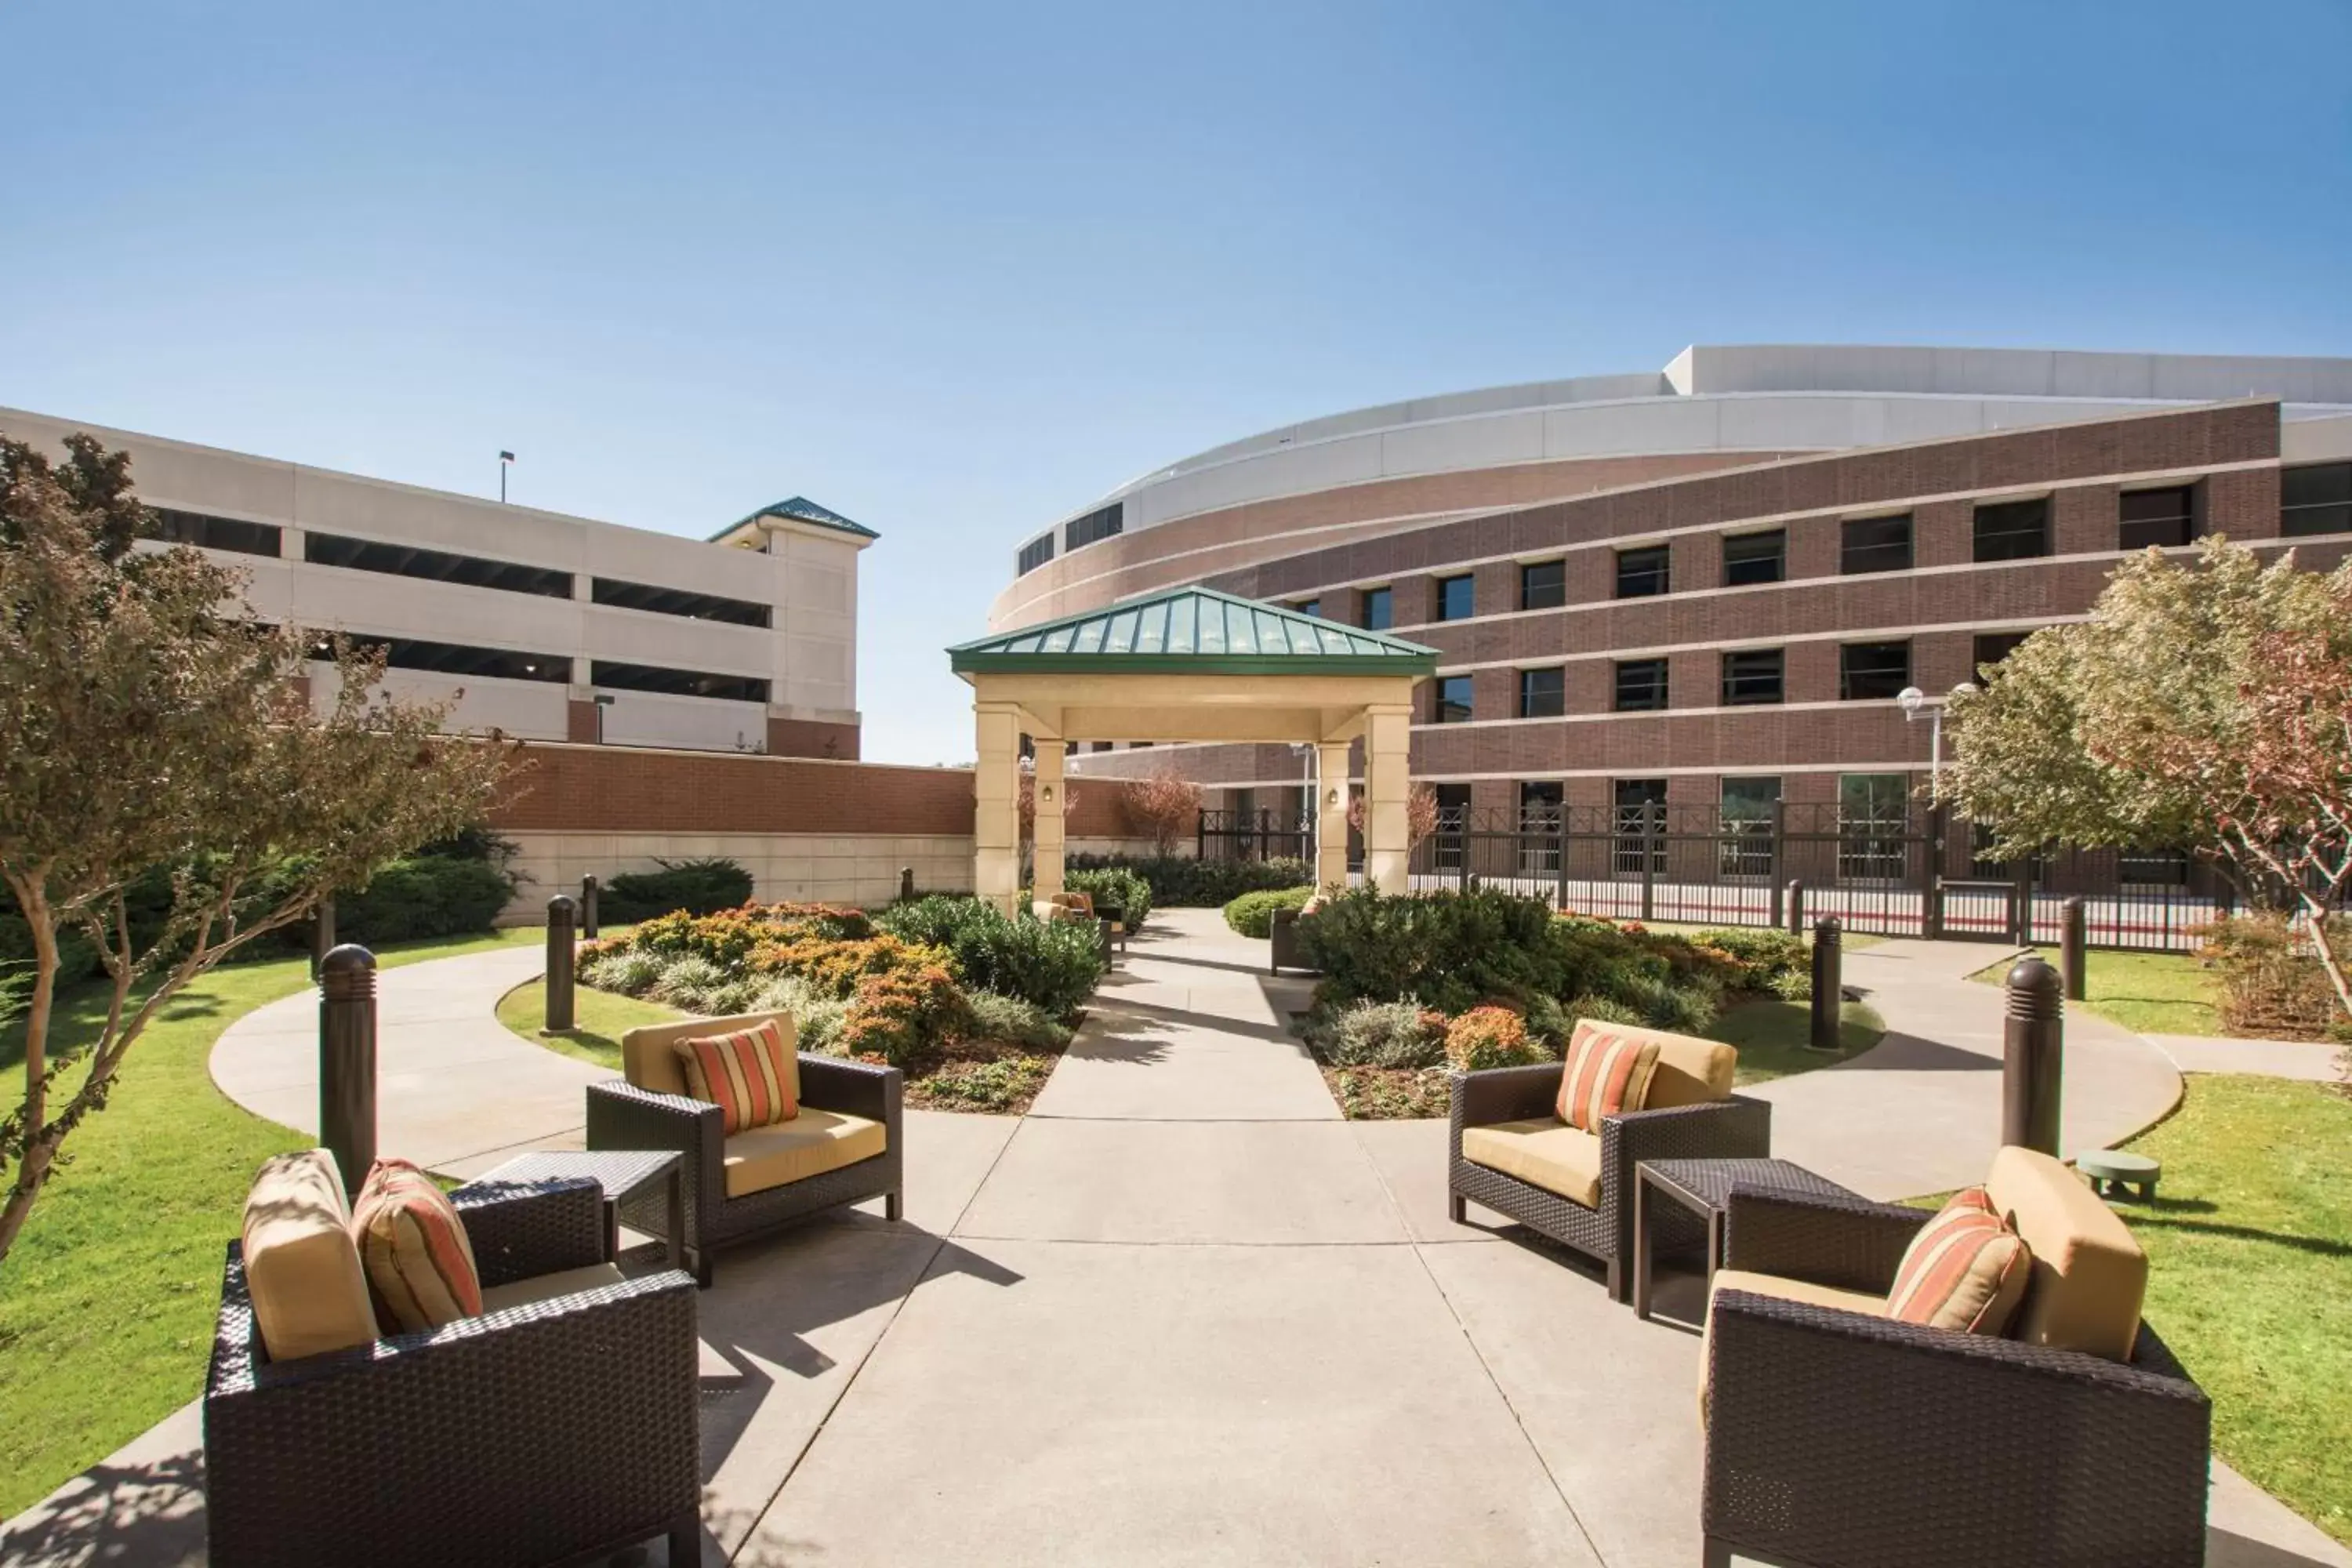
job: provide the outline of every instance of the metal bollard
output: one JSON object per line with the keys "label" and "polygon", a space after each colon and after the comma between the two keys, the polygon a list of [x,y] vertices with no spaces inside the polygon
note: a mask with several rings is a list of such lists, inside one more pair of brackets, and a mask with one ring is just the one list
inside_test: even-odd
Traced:
{"label": "metal bollard", "polygon": [[2062,961],[2065,997],[2079,1002],[2086,1000],[2087,980],[2087,927],[2085,900],[2080,895],[2067,898],[2062,906]]}
{"label": "metal bollard", "polygon": [[1810,1049],[1833,1052],[1839,1049],[1842,1006],[1842,928],[1835,917],[1826,917],[1814,925],[1811,958],[1811,982]]}
{"label": "metal bollard", "polygon": [[2020,1145],[2055,1156],[2059,1147],[2063,1052],[2062,984],[2058,972],[2038,957],[2029,956],[2013,966],[2006,979],[2008,1000],[2004,1031],[2003,1143]]}
{"label": "metal bollard", "polygon": [[321,959],[319,1041],[320,1126],[321,1144],[333,1154],[348,1195],[355,1196],[374,1161],[376,1136],[376,962],[370,951],[357,943],[334,947]]}
{"label": "metal bollard", "polygon": [[570,1033],[574,1026],[574,924],[577,908],[570,897],[560,894],[549,901],[544,988],[544,1016],[542,1034]]}
{"label": "metal bollard", "polygon": [[915,875],[912,867],[902,867],[899,871],[898,889],[898,899],[902,901],[911,901],[915,897]]}
{"label": "metal bollard", "polygon": [[1805,924],[1805,889],[1802,879],[1792,879],[1787,886],[1785,901],[1786,905],[1787,929],[1791,935],[1802,935]]}
{"label": "metal bollard", "polygon": [[321,898],[314,910],[311,921],[310,974],[314,982],[320,978],[324,960],[329,952],[335,947],[335,909],[332,894],[327,894]]}
{"label": "metal bollard", "polygon": [[593,874],[585,874],[582,881],[581,908],[581,935],[583,940],[593,941],[599,938],[599,881]]}

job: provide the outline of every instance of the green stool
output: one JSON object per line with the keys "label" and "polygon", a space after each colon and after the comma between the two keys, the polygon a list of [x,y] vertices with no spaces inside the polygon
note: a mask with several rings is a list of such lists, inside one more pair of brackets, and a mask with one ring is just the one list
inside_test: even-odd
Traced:
{"label": "green stool", "polygon": [[2079,1171],[2090,1179],[2093,1191],[2103,1198],[2113,1199],[2119,1196],[2126,1186],[2133,1188],[2139,1202],[2153,1203],[2162,1165],[2153,1158],[2122,1151],[2104,1150],[2082,1153],[2075,1162]]}

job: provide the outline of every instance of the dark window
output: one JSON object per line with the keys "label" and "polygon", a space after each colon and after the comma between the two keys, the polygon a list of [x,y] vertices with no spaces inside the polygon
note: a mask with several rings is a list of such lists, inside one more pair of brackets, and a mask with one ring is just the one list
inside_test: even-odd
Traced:
{"label": "dark window", "polygon": [[1913,563],[1913,519],[1908,513],[1890,516],[1846,520],[1843,525],[1841,572],[1846,574],[1859,574],[1910,569]]}
{"label": "dark window", "polygon": [[1017,564],[1017,574],[1025,574],[1037,569],[1054,559],[1055,552],[1054,535],[1048,533],[1032,541],[1020,549]]}
{"label": "dark window", "polygon": [[1910,684],[1910,646],[1907,641],[1844,645],[1841,651],[1841,699],[1846,700],[1893,699]]}
{"label": "dark window", "polygon": [[1437,622],[1465,618],[1474,614],[1475,595],[1474,578],[1466,574],[1436,580],[1433,617]]}
{"label": "dark window", "polygon": [[[352,637],[353,646],[383,647],[388,668],[456,675],[562,683],[570,681],[572,660],[564,656],[448,644],[426,640],[362,636]],[[331,644],[324,639],[313,648],[315,658],[331,658]]]}
{"label": "dark window", "polygon": [[1520,599],[1523,611],[1560,607],[1565,605],[1565,561],[1553,561],[1522,565],[1520,569]]}
{"label": "dark window", "polygon": [[1612,867],[1617,875],[1640,876],[1645,869],[1654,874],[1666,869],[1664,831],[1666,816],[1665,795],[1666,784],[1664,779],[1622,779],[1612,782],[1613,828],[1615,837]]}
{"label": "dark window", "polygon": [[152,510],[158,521],[157,538],[167,542],[189,544],[226,552],[275,557],[281,553],[281,530],[278,525],[259,523],[173,509],[156,508]]}
{"label": "dark window", "polygon": [[769,697],[770,682],[764,679],[716,674],[598,660],[592,663],[592,685],[628,690],[764,702]]}
{"label": "dark window", "polygon": [[1564,715],[1564,668],[1551,668],[1519,671],[1519,713],[1521,717],[1560,717]]}
{"label": "dark window", "polygon": [[1772,829],[1776,805],[1780,797],[1781,781],[1777,777],[1725,777],[1720,784],[1719,822],[1723,836],[1718,857],[1719,872],[1727,877],[1765,878],[1773,874]]}
{"label": "dark window", "polygon": [[593,603],[686,617],[765,628],[772,626],[771,605],[699,593],[595,577],[591,584]]}
{"label": "dark window", "polygon": [[1990,678],[1988,667],[1997,666],[2032,634],[2028,632],[1978,633],[1973,639],[1972,679],[1982,679]]}
{"label": "dark window", "polygon": [[1518,787],[1518,833],[1523,836],[1517,847],[1517,873],[1521,876],[1556,876],[1560,870],[1561,833],[1564,824],[1564,786],[1558,781],[1523,781]]}
{"label": "dark window", "polygon": [[1727,705],[1771,704],[1784,700],[1784,649],[1727,651],[1722,658],[1722,702]]}
{"label": "dark window", "polygon": [[1723,581],[1726,587],[1777,583],[1785,579],[1786,531],[1773,530],[1766,531],[1729,535],[1723,537]]}
{"label": "dark window", "polygon": [[1908,780],[1905,774],[1840,774],[1838,870],[1842,880],[1884,881],[1904,877],[1908,858],[1909,836]]}
{"label": "dark window", "polygon": [[304,535],[304,558],[308,563],[558,598],[572,597],[573,579],[568,572],[312,531]]}
{"label": "dark window", "polygon": [[2045,497],[2026,500],[1979,506],[1975,509],[1973,525],[1974,545],[1973,559],[1979,563],[2042,557],[2049,554],[2049,501]]}
{"label": "dark window", "polygon": [[1434,719],[1440,724],[1466,721],[1472,717],[1472,677],[1465,675],[1439,677],[1435,683]]}
{"label": "dark window", "polygon": [[1365,630],[1386,630],[1392,626],[1392,591],[1388,586],[1365,590],[1362,595],[1360,624]]}
{"label": "dark window", "polygon": [[1438,784],[1433,786],[1437,817],[1433,858],[1435,868],[1450,871],[1462,868],[1471,805],[1471,787],[1464,784]]}
{"label": "dark window", "polygon": [[2281,532],[2287,537],[2352,531],[2352,462],[2283,469]]}
{"label": "dark window", "polygon": [[2179,487],[2125,493],[2120,499],[2118,549],[2135,551],[2151,547],[2175,547],[2187,545],[2191,539],[2193,488]]}
{"label": "dark window", "polygon": [[1668,546],[1659,545],[1616,552],[1616,577],[1615,598],[1660,595],[1670,592],[1670,552]]}
{"label": "dark window", "polygon": [[1615,665],[1614,709],[1618,711],[1664,710],[1668,705],[1668,675],[1666,659],[1619,660]]}
{"label": "dark window", "polygon": [[1322,613],[1319,597],[1298,602],[1292,607],[1297,613],[1310,616],[1320,617]]}
{"label": "dark window", "polygon": [[1115,503],[1066,522],[1064,526],[1064,545],[1066,550],[1073,550],[1121,533],[1123,527],[1123,503]]}
{"label": "dark window", "polygon": [[1095,753],[1108,752],[1114,749],[1114,742],[1104,741],[1090,742],[1090,752]]}

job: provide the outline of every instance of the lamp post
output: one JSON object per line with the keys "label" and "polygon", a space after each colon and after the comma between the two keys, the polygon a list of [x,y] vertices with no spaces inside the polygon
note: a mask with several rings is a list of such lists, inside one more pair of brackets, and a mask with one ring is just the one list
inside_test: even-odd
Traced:
{"label": "lamp post", "polygon": [[512,451],[501,449],[499,454],[500,491],[499,496],[502,505],[507,502],[507,478],[509,469],[516,459],[515,455]]}
{"label": "lamp post", "polygon": [[[1942,752],[1941,735],[1945,704],[1940,702],[1929,709],[1925,692],[1917,686],[1907,686],[1897,694],[1895,700],[1904,713],[1907,723],[1915,721],[1925,710],[1931,721],[1931,793],[1939,795]],[[1973,695],[1978,689],[1971,683],[1964,682],[1953,689],[1950,696]]]}

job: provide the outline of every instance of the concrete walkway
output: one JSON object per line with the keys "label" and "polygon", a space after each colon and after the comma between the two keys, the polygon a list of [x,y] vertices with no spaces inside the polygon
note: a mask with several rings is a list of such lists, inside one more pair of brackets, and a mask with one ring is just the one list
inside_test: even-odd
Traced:
{"label": "concrete walkway", "polygon": [[[1307,987],[1262,978],[1264,944],[1232,937],[1210,910],[1155,915],[1025,1119],[909,1113],[908,1219],[891,1226],[867,1206],[721,1257],[717,1288],[703,1297],[706,1564],[1097,1563],[1437,1563],[1689,1568],[1698,1561],[1697,1337],[1610,1303],[1595,1275],[1474,1208],[1468,1226],[1446,1218],[1443,1123],[1341,1121],[1312,1064],[1281,1026]],[[1976,1153],[1990,1072],[1965,1037],[1954,1061],[1832,1068],[1772,1087],[1777,1116],[1825,1167],[1906,1192],[1935,1185]],[[200,1439],[191,1409],[9,1527],[0,1561],[15,1563],[201,1563]],[[471,960],[413,991],[419,1047],[386,1042],[386,1121],[467,1164],[496,1163],[513,1143],[563,1139],[555,1091],[494,1130],[428,1109],[523,1073],[428,997],[495,997],[510,972]],[[2218,1568],[2352,1565],[2352,1555],[2217,1465],[2210,1561]],[[1925,1052],[1940,987],[1959,955],[1887,953],[1874,998]],[[304,1114],[284,1029],[252,1029],[219,1067],[240,1096],[280,1093],[287,1120]],[[2079,1094],[2095,1113],[2084,1136],[2163,1096],[2123,1051],[2105,1067],[2095,1047]],[[1927,1102],[1908,1142],[1925,1163],[1907,1173],[1874,1119],[1903,1116],[1905,1094]],[[1842,1156],[1829,1131],[1853,1115],[1862,1153]],[[1984,1012],[1949,1015],[1976,1032]]]}
{"label": "concrete walkway", "polygon": [[2320,1082],[2339,1081],[2346,1078],[2344,1047],[2326,1042],[2283,1041],[2155,1034],[2145,1037],[2185,1072],[2242,1073]]}

